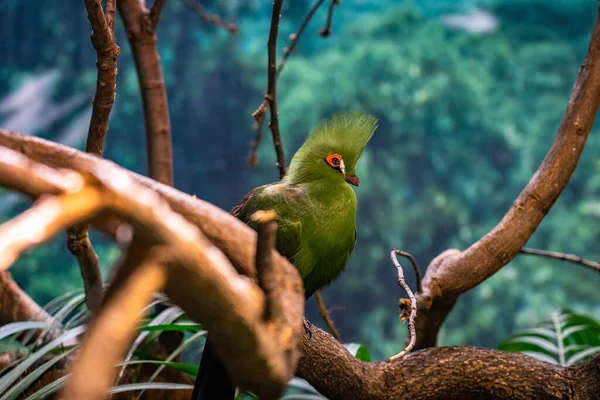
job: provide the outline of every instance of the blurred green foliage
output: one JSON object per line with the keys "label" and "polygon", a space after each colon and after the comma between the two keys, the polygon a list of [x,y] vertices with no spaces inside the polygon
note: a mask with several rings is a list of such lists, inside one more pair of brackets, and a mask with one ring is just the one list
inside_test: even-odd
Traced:
{"label": "blurred green foliage", "polygon": [[[278,87],[282,136],[288,161],[316,122],[340,109],[365,109],[377,115],[382,122],[359,165],[359,241],[346,274],[323,294],[344,340],[365,343],[376,360],[398,352],[403,346],[406,329],[397,319],[397,298],[403,297],[387,254],[391,248],[400,248],[415,255],[423,270],[431,259],[447,248],[465,248],[490,230],[501,218],[544,157],[554,137],[587,47],[598,4],[592,0],[562,1],[520,0],[388,2],[345,2],[335,10],[333,36],[325,41],[316,35],[325,18],[325,9],[319,11],[287,64]],[[259,105],[266,82],[266,46],[270,9],[266,4],[229,2],[205,2],[209,9],[239,23],[240,31],[236,37],[203,24],[181,1],[167,2],[158,33],[173,126],[176,187],[230,210],[253,186],[276,180],[275,158],[266,125],[257,168],[246,166],[249,144],[253,137],[251,113]],[[500,340],[563,307],[599,316],[597,274],[573,265],[520,255],[497,274],[461,298],[443,326],[440,343],[495,346]],[[0,43],[0,99],[19,88],[26,77],[57,69],[62,75],[51,91],[51,100],[58,103],[80,93],[91,97],[95,80],[94,52],[89,40],[89,25],[81,2],[48,0],[41,9],[34,0],[0,0],[0,30],[11,40]],[[600,140],[594,129],[572,180],[528,246],[573,253],[599,261],[600,163],[596,157]],[[116,27],[121,51],[116,101],[106,144],[106,157],[138,172],[145,173],[144,126],[137,79],[120,20]],[[21,259],[11,270],[19,283],[39,301],[45,302],[68,288],[81,286],[76,265],[61,238]],[[444,25],[443,17],[450,13],[466,14],[477,4],[496,20],[498,28],[478,35]],[[310,2],[295,2],[283,11],[279,50],[306,13]],[[55,140],[82,109],[76,109],[67,117],[33,133]],[[95,237],[105,276],[120,250]],[[310,319],[321,324],[312,300],[306,306]],[[18,203],[3,211],[6,219],[27,205]],[[10,120],[0,109],[0,127]],[[32,121],[44,114],[31,114]]]}

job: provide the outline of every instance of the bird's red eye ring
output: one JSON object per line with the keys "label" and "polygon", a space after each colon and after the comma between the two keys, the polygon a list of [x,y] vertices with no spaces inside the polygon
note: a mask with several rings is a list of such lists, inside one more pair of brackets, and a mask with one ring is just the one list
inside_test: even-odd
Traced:
{"label": "bird's red eye ring", "polygon": [[325,158],[325,160],[330,167],[338,169],[340,166],[342,158],[341,155],[337,154],[338,153],[334,153],[329,155]]}

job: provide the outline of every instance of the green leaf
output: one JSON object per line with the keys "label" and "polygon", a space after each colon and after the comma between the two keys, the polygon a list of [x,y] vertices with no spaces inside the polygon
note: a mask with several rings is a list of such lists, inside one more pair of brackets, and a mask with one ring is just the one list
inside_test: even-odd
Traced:
{"label": "green leaf", "polygon": [[344,347],[354,356],[358,359],[359,359],[363,361],[370,362],[371,358],[370,354],[368,350],[364,345],[356,343],[347,343],[349,344],[344,344]]}
{"label": "green leaf", "polygon": [[27,398],[26,400],[41,400],[47,397],[52,395],[62,388],[70,377],[70,373],[50,383],[39,390]]}
{"label": "green leaf", "polygon": [[531,344],[539,348],[549,352],[553,354],[559,354],[559,348],[553,343],[545,339],[539,337],[529,336],[519,336],[515,338],[508,341],[515,343],[526,343]]}
{"label": "green leaf", "polygon": [[522,351],[521,353],[537,359],[543,361],[553,364],[558,364],[558,361],[552,357],[544,353],[532,351]]}
{"label": "green leaf", "polygon": [[18,322],[10,323],[1,327],[0,328],[0,340],[1,340],[14,334],[17,333],[29,330],[33,330],[42,329],[49,327],[49,324],[44,322],[30,321],[23,322]]}
{"label": "green leaf", "polygon": [[577,363],[581,361],[582,361],[588,357],[600,352],[600,346],[594,346],[596,347],[587,348],[586,350],[582,351],[571,357],[566,361],[566,365],[569,366]]}
{"label": "green leaf", "polygon": [[195,332],[204,331],[204,329],[201,325],[193,323],[175,323],[171,324],[163,324],[142,326],[138,329],[140,332],[169,331],[174,331]]}
{"label": "green leaf", "polygon": [[123,393],[123,392],[143,390],[193,390],[193,385],[186,384],[172,383],[162,383],[152,382],[150,383],[142,383],[128,384],[120,385],[110,389],[109,394]]}
{"label": "green leaf", "polygon": [[288,386],[289,388],[293,388],[307,392],[314,393],[318,394],[318,391],[311,385],[305,380],[297,377],[294,377],[289,381]]}

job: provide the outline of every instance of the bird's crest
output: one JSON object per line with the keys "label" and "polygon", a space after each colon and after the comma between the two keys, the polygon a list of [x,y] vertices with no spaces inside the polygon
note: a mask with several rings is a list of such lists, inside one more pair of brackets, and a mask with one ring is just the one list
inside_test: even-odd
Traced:
{"label": "bird's crest", "polygon": [[309,163],[310,159],[324,157],[333,153],[340,153],[345,163],[347,174],[354,175],[357,161],[377,127],[377,118],[365,112],[351,111],[337,113],[332,119],[323,121],[309,133],[309,137],[293,157],[289,173],[293,175],[301,169],[303,164]]}

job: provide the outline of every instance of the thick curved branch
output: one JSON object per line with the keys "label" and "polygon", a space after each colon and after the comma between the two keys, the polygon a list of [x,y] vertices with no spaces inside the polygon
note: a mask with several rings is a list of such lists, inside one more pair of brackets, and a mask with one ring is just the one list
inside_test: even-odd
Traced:
{"label": "thick curved branch", "polygon": [[[74,222],[89,223],[111,234],[124,221],[133,227],[141,240],[149,246],[166,245],[173,256],[165,289],[166,294],[192,318],[204,324],[208,330],[215,333],[214,347],[220,358],[224,360],[232,378],[239,387],[252,390],[268,399],[277,397],[284,389],[294,370],[299,353],[297,349],[301,329],[304,297],[302,282],[297,270],[279,254],[271,249],[269,274],[274,281],[281,284],[264,292],[253,280],[238,274],[225,255],[206,238],[200,229],[172,210],[164,199],[152,189],[141,184],[127,171],[107,161],[78,152],[85,160],[79,166],[88,172],[86,178],[80,177],[79,182],[85,182],[82,188],[43,200],[27,212],[0,227],[0,251],[2,263],[6,264],[15,259],[25,249],[50,239],[52,235]],[[0,184],[13,187],[2,166],[18,166],[3,160],[18,160],[25,157],[5,148],[0,148]],[[252,235],[231,238],[240,233],[227,221],[227,234],[221,238],[227,242],[242,242]],[[23,235],[23,229],[33,212],[35,217],[36,235]],[[279,301],[279,311],[267,316],[266,305]],[[78,200],[87,199],[100,199],[100,204],[92,200],[85,213]],[[45,194],[38,188],[29,186],[29,195],[38,196]],[[53,183],[40,174],[36,178],[46,188]],[[16,162],[21,168],[21,177],[28,172],[22,169],[33,162]],[[247,263],[248,269],[255,269],[251,258]],[[232,221],[238,221],[224,211],[219,210]],[[113,283],[119,285],[118,273]],[[61,191],[57,185],[52,192]]]}
{"label": "thick curved branch", "polygon": [[394,363],[377,362],[369,363],[356,359],[332,337],[318,328],[311,326],[312,339],[304,333],[303,354],[298,365],[297,375],[305,379],[330,400],[346,399],[361,400],[438,399],[442,400],[461,399],[594,399],[600,391],[600,354],[582,363],[568,368],[546,363],[518,353],[507,353],[489,349],[462,347],[431,348],[407,354],[404,358]]}
{"label": "thick curved branch", "polygon": [[137,72],[143,103],[150,177],[164,184],[173,185],[173,171],[171,130],[166,89],[160,62],[160,58],[156,45],[157,40],[155,31],[163,1],[156,0],[153,7],[154,15],[144,6],[145,2],[138,0],[119,0],[117,5],[125,26],[132,51]]}
{"label": "thick curved branch", "polygon": [[569,180],[576,167],[594,121],[600,102],[600,24],[596,22],[587,54],[574,87],[565,113],[552,146],[536,172],[506,214],[494,229],[464,251],[450,250],[440,255],[430,263],[423,281],[423,292],[418,295],[419,313],[417,320],[417,349],[435,345],[439,328],[459,296],[491,276],[515,257],[529,239],[557,199]]}

